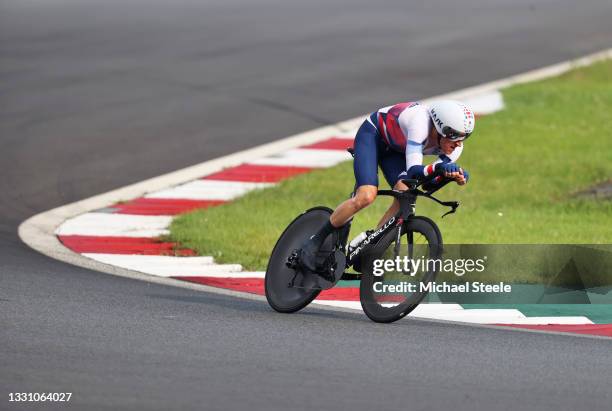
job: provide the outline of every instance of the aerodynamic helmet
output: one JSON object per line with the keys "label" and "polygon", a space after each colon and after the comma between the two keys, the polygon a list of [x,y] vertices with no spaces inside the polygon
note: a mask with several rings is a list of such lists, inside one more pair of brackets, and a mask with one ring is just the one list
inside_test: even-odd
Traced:
{"label": "aerodynamic helmet", "polygon": [[452,140],[466,140],[474,130],[475,118],[473,110],[468,106],[462,102],[451,100],[441,100],[432,102],[429,106],[429,113],[435,127],[439,134]]}

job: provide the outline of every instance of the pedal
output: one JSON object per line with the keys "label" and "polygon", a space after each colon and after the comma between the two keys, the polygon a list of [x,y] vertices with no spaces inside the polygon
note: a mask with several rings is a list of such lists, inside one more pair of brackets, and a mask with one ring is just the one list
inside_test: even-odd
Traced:
{"label": "pedal", "polygon": [[[289,281],[288,286],[292,288],[317,289],[329,289],[339,281],[345,267],[345,260],[343,252],[339,250],[331,251],[320,251],[317,255],[317,271],[312,271],[302,265],[300,258],[300,250],[296,248],[287,258],[285,265],[294,271],[293,278]],[[308,285],[303,286],[304,282]]]}
{"label": "pedal", "polygon": [[327,281],[334,282],[335,278],[334,274],[337,267],[335,257],[333,253],[328,253],[324,260],[322,265],[317,273]]}

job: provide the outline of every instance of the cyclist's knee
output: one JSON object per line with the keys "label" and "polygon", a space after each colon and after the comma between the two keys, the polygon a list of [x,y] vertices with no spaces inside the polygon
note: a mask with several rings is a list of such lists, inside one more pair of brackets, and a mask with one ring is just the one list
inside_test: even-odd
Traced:
{"label": "cyclist's knee", "polygon": [[401,180],[398,180],[396,184],[395,184],[393,188],[396,190],[398,190],[403,191],[408,189],[408,185],[407,187]]}
{"label": "cyclist's knee", "polygon": [[353,199],[353,203],[355,207],[359,210],[364,208],[370,205],[376,199],[377,193],[377,188],[374,186],[369,187],[361,186],[358,190],[354,198]]}

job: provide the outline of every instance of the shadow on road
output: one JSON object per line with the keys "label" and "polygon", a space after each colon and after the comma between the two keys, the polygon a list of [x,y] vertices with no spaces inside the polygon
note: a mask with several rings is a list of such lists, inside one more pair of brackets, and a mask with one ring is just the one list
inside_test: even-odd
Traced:
{"label": "shadow on road", "polygon": [[[226,309],[252,313],[266,313],[276,315],[280,318],[287,318],[288,314],[277,313],[273,310],[264,302],[240,299],[239,297],[220,296],[213,294],[207,293],[204,295],[183,296],[166,294],[148,294],[147,297],[158,299],[162,299],[186,303],[203,304],[212,305]],[[328,310],[313,306],[310,306],[304,310],[294,314],[296,316],[317,317],[332,318],[346,320],[369,321],[365,316],[359,313],[353,313],[349,312]]]}

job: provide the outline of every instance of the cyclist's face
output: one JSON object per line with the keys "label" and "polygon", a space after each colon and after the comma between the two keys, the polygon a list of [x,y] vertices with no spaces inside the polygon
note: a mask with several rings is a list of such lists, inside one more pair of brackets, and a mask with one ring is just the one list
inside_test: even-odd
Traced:
{"label": "cyclist's face", "polygon": [[464,143],[461,141],[454,141],[450,139],[442,137],[440,140],[440,147],[442,152],[446,155],[448,155],[452,153],[455,149],[455,148],[459,147]]}

